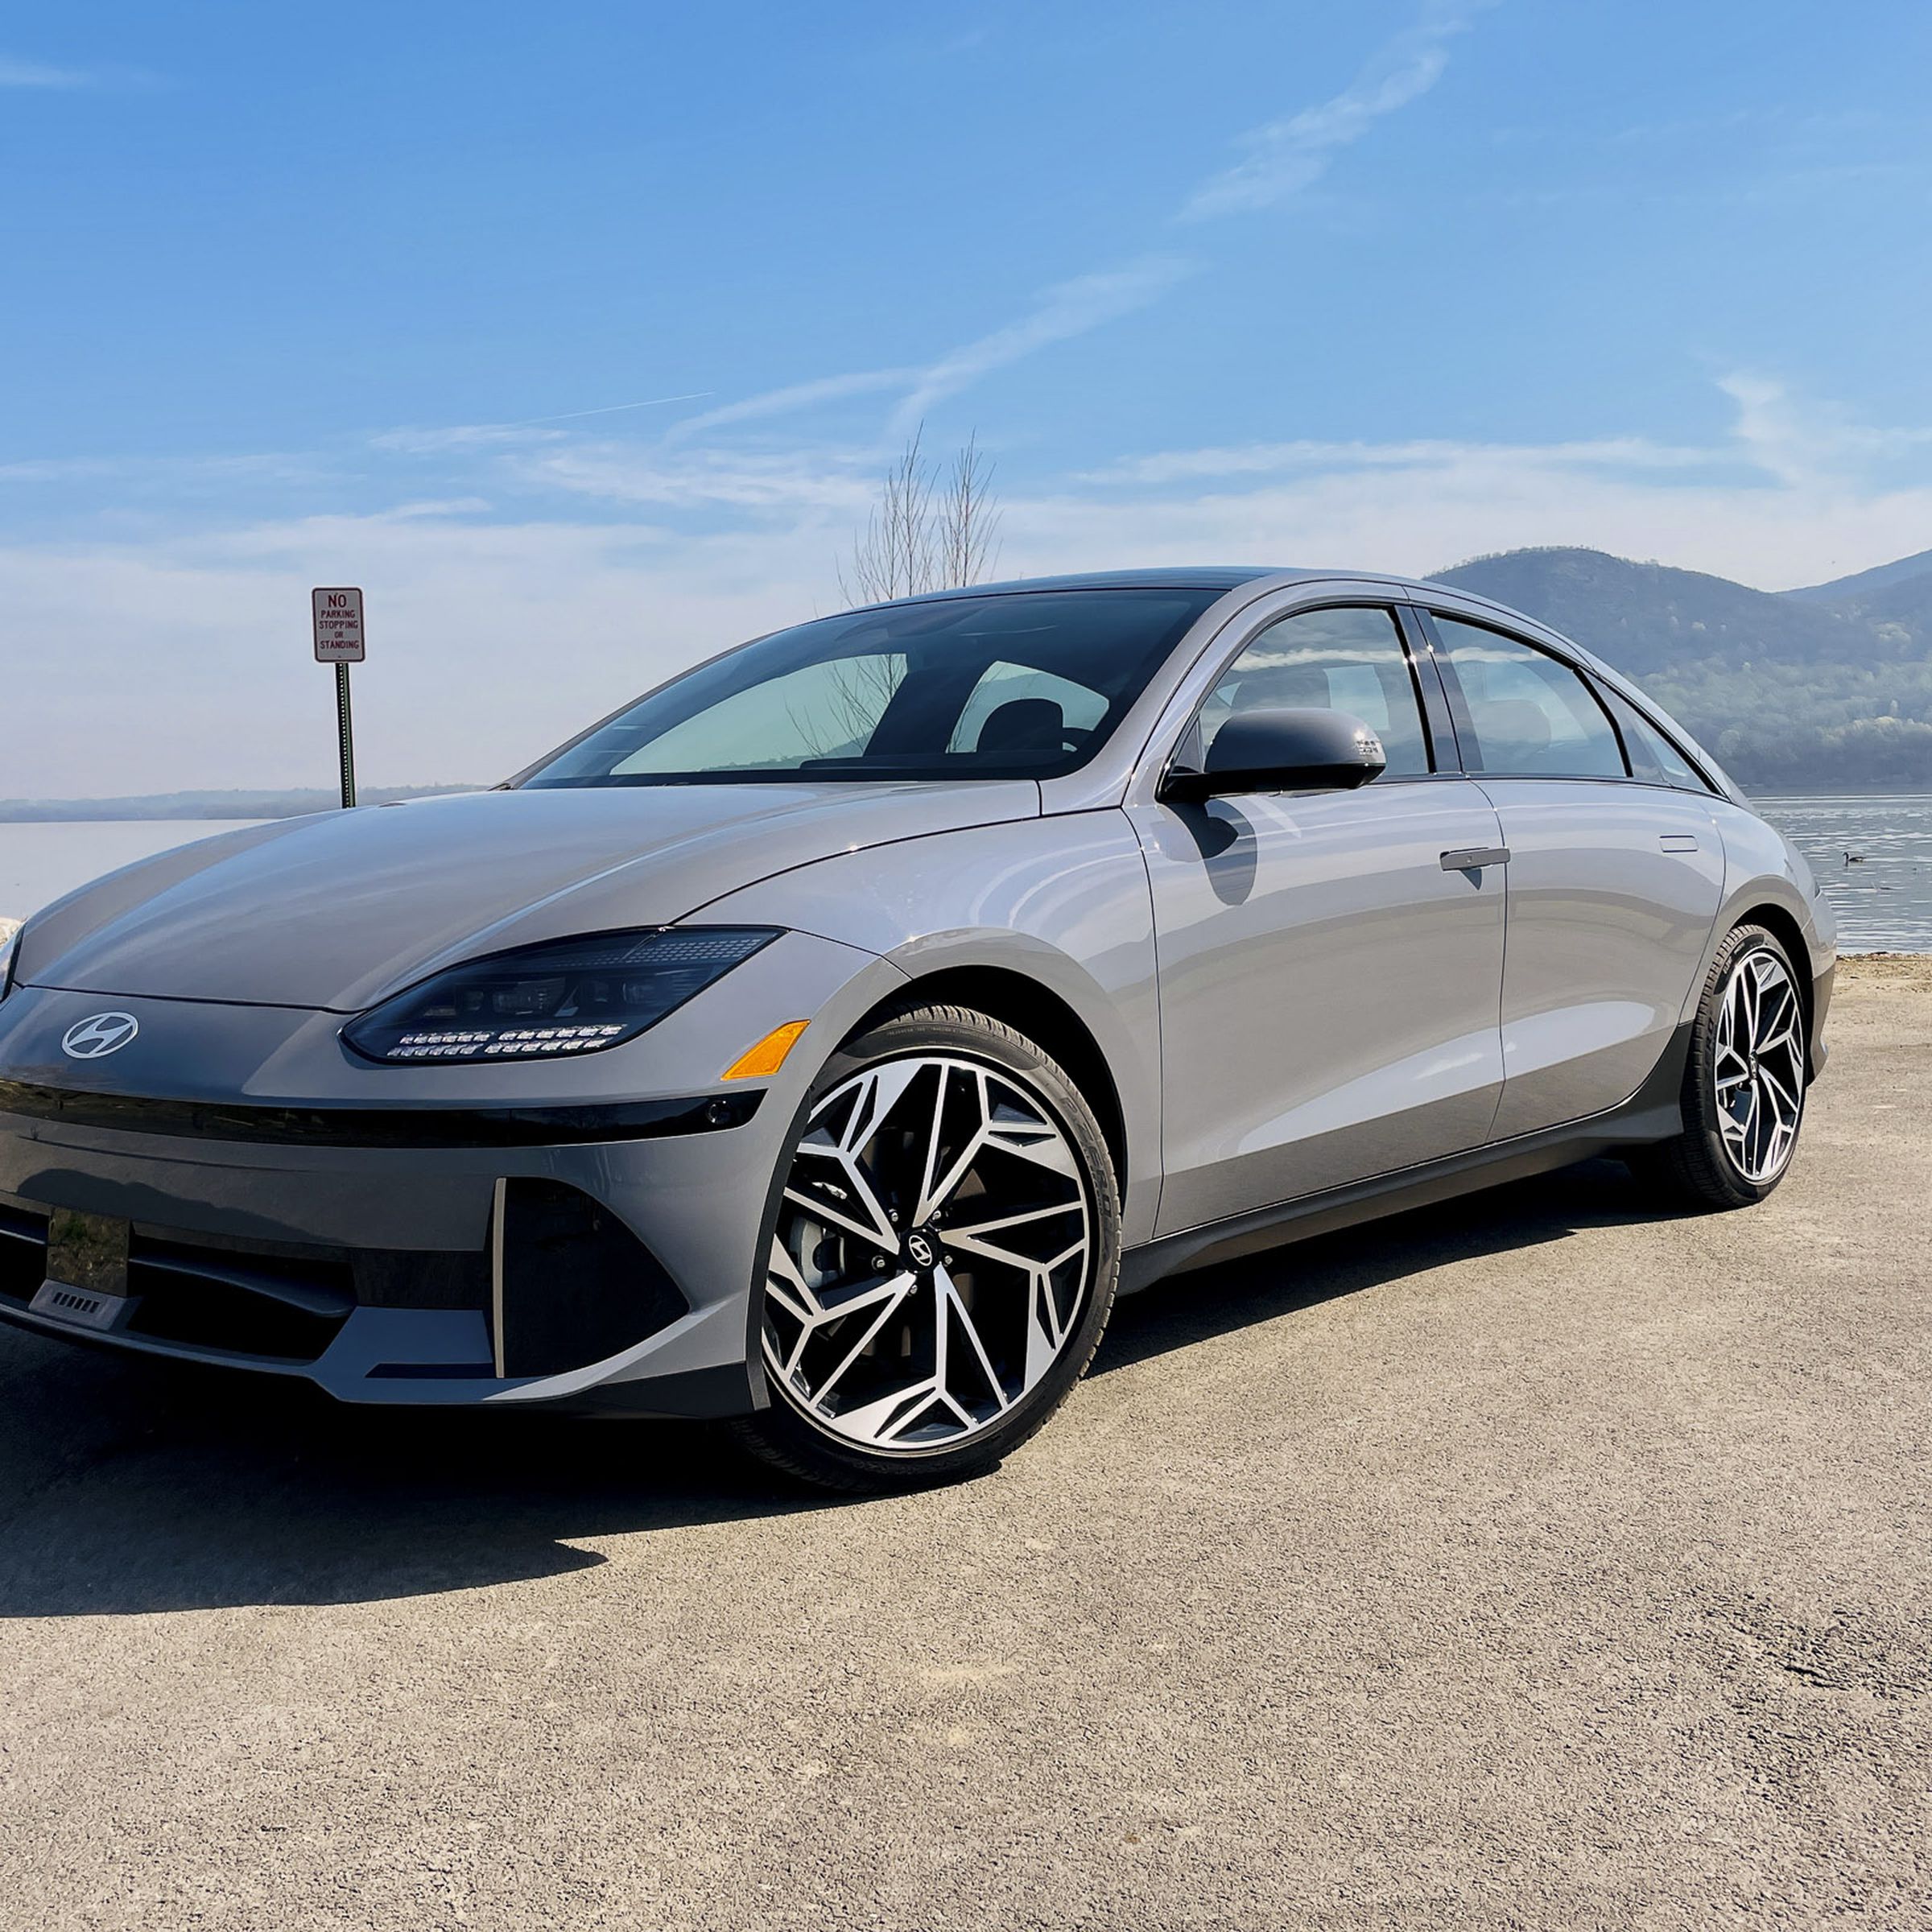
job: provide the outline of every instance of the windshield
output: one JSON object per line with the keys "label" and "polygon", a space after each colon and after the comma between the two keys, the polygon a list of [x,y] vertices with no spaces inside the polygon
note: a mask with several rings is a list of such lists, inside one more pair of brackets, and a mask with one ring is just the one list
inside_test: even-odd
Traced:
{"label": "windshield", "polygon": [[1213,589],[1165,588],[1021,592],[885,607],[819,621],[766,637],[675,680],[586,734],[523,780],[533,788],[793,779],[877,780],[910,778],[1046,778],[1074,770],[1093,754],[1194,620],[1222,594]]}

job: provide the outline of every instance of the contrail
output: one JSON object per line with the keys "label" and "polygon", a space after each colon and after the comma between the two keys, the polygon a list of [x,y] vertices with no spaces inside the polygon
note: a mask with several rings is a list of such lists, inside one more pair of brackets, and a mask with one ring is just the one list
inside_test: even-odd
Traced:
{"label": "contrail", "polygon": [[497,427],[510,428],[538,426],[559,421],[578,419],[593,416],[707,398],[716,392],[704,391],[683,394],[573,412],[567,412],[502,424]]}

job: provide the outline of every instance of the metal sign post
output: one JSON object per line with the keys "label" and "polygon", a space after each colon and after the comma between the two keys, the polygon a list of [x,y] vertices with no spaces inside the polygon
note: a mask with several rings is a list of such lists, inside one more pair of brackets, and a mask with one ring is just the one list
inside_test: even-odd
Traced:
{"label": "metal sign post", "polygon": [[356,803],[349,670],[347,662],[338,663],[336,667],[336,697],[338,719],[339,756],[341,803],[345,809],[353,808]]}
{"label": "metal sign post", "polygon": [[353,730],[349,666],[365,660],[362,590],[357,588],[316,588],[312,593],[316,661],[336,667],[341,803],[345,809],[355,806]]}

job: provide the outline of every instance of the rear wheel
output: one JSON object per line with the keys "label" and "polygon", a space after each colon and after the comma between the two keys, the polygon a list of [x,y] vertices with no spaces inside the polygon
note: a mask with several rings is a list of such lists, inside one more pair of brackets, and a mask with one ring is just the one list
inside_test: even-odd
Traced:
{"label": "rear wheel", "polygon": [[1681,1202],[1719,1209],[1748,1205],[1765,1198],[1788,1170],[1802,1123],[1806,1091],[1806,1010],[1795,968],[1780,941],[1762,927],[1748,924],[1736,928],[1720,947],[1707,980],[1694,1025],[1682,1092],[1683,1131],[1674,1138],[1632,1156],[1633,1168]]}
{"label": "rear wheel", "polygon": [[961,1478],[993,1467],[1043,1424],[1084,1370],[1106,1325],[1118,1273],[1119,1208],[1113,1166],[1093,1113],[1063,1071],[1034,1043],[985,1014],[935,1005],[893,1014],[835,1055],[818,1083],[789,1163],[769,1253],[756,1340],[771,1394],[771,1406],[737,1426],[753,1451],[794,1474],[828,1486],[860,1489],[911,1487]]}

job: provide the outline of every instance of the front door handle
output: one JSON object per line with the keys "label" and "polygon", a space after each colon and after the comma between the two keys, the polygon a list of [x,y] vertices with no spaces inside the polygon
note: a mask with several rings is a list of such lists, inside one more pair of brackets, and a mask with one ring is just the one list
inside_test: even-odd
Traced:
{"label": "front door handle", "polygon": [[1446,871],[1468,871],[1508,865],[1512,854],[1507,847],[1457,848],[1443,852],[1440,856],[1441,868]]}
{"label": "front door handle", "polygon": [[1699,840],[1695,835],[1666,833],[1659,835],[1660,848],[1666,852],[1694,852],[1699,849]]}

